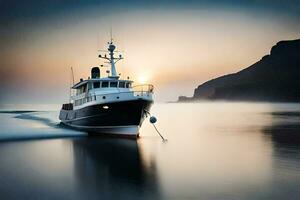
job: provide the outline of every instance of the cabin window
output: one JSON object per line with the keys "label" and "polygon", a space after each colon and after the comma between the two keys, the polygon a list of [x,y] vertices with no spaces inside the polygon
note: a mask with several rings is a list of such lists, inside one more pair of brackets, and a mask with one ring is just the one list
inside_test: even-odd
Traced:
{"label": "cabin window", "polygon": [[117,87],[117,82],[110,82],[110,87]]}
{"label": "cabin window", "polygon": [[103,83],[102,81],[102,88],[107,88],[108,86],[108,81],[104,81]]}
{"label": "cabin window", "polygon": [[119,82],[119,87],[121,88],[125,88],[125,82]]}
{"label": "cabin window", "polygon": [[87,88],[87,84],[86,84],[85,85],[84,84],[82,88],[83,88],[82,94],[83,93],[85,93]]}
{"label": "cabin window", "polygon": [[126,83],[126,88],[130,88],[131,87],[131,83]]}
{"label": "cabin window", "polygon": [[88,82],[88,90],[92,89],[93,87],[92,83],[90,82]]}
{"label": "cabin window", "polygon": [[93,82],[93,88],[100,88],[100,82]]}
{"label": "cabin window", "polygon": [[77,88],[76,91],[76,95],[80,95],[81,93],[81,92],[80,88]]}
{"label": "cabin window", "polygon": [[76,95],[79,95],[86,92],[87,86],[87,84],[85,84],[81,86],[76,89]]}

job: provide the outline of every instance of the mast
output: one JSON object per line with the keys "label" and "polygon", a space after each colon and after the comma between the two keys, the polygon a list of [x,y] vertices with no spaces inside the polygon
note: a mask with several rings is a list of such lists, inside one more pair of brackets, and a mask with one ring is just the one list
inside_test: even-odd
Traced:
{"label": "mast", "polygon": [[118,77],[115,65],[114,51],[116,47],[115,46],[114,44],[113,46],[112,38],[108,48],[109,53],[110,57],[110,61],[109,59],[111,66],[111,77],[116,78],[120,77],[119,76]]}
{"label": "mast", "polygon": [[[105,53],[105,56],[102,56],[100,53],[99,58],[100,58],[108,60],[110,65],[111,65],[111,68],[110,73],[111,73],[109,77],[111,78],[115,78],[118,79],[119,77],[119,76],[116,69],[115,63],[124,58],[120,55],[118,56],[120,57],[114,57],[114,52],[116,48],[117,47],[113,44],[112,31],[110,33],[111,38],[109,43],[108,41],[108,45],[109,45],[107,50],[108,50],[109,54],[109,56],[108,58]],[[106,51],[104,51],[104,52],[108,52]]]}

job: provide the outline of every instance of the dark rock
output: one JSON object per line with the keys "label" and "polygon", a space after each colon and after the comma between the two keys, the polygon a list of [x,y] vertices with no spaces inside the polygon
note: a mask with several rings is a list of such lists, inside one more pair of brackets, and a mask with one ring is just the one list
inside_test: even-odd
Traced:
{"label": "dark rock", "polygon": [[[270,55],[264,56],[261,60],[249,67],[236,73],[223,76],[206,82],[196,88],[192,100],[208,99],[209,100],[231,100],[260,101],[289,102],[300,102],[300,40],[294,40],[292,41],[283,41],[279,42],[274,46],[272,47]],[[179,98],[179,101],[183,100],[185,101],[187,97],[183,98]]]}
{"label": "dark rock", "polygon": [[186,102],[191,101],[194,99],[192,97],[180,96],[178,97],[178,101],[182,102]]}

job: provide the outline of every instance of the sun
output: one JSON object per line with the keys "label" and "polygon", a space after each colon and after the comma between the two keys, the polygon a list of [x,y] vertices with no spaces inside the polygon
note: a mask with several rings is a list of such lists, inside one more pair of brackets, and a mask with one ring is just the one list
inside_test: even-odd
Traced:
{"label": "sun", "polygon": [[139,75],[137,81],[138,79],[138,83],[141,84],[146,84],[148,82],[149,78],[146,74],[141,74],[143,75]]}

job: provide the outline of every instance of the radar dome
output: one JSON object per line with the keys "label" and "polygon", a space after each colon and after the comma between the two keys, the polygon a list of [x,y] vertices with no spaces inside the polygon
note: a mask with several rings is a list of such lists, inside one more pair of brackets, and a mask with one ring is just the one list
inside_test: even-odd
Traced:
{"label": "radar dome", "polygon": [[111,52],[115,50],[116,46],[112,44],[110,44],[108,50]]}

